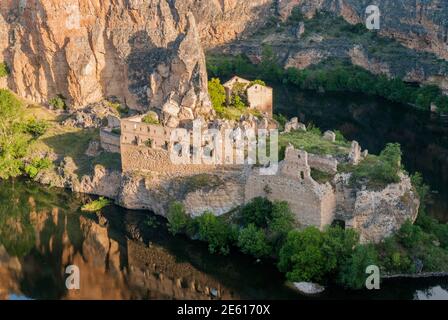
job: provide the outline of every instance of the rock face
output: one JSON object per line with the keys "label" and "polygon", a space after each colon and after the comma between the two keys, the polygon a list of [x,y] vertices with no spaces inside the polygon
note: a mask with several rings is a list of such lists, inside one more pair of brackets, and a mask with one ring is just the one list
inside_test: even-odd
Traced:
{"label": "rock face", "polygon": [[413,188],[409,177],[402,174],[400,183],[391,184],[380,190],[357,190],[352,188],[348,183],[349,177],[343,174],[335,176],[336,194],[338,201],[338,205],[336,217],[345,221],[347,227],[351,227],[355,229],[360,233],[360,242],[378,242],[397,231],[402,224],[407,220],[414,222],[418,215],[419,201],[418,197]]}
{"label": "rock face", "polygon": [[[263,17],[263,32],[256,33],[252,38],[246,33],[254,31],[252,29],[246,30],[232,42],[220,47],[217,51],[223,51],[230,54],[238,54],[243,53],[256,62],[261,60],[262,44],[270,44],[274,49],[280,62],[286,67],[306,68],[329,58],[348,59],[373,73],[402,78],[410,82],[437,84],[448,93],[448,67],[437,58],[448,60],[448,2],[441,0],[420,2],[375,0],[382,14],[379,35],[396,40],[396,47],[383,49],[385,43],[376,43],[368,39],[363,43],[349,38],[355,34],[343,35],[331,34],[332,30],[340,23],[336,21],[317,30],[307,28],[302,21],[295,21],[279,28]],[[272,5],[276,8],[271,15],[271,19],[279,18],[284,21],[288,20],[294,8],[298,8],[305,18],[314,18],[317,12],[326,12],[341,17],[351,24],[365,24],[366,16],[365,11],[371,1],[347,0],[272,0]],[[229,16],[228,20],[238,19],[238,16]],[[253,15],[253,19],[257,19],[257,15]],[[324,25],[319,21],[317,25]],[[428,52],[435,55],[427,55]]]}
{"label": "rock face", "polygon": [[23,97],[35,102],[44,103],[59,94],[67,98],[70,105],[83,106],[100,100],[106,97],[116,97],[135,109],[161,108],[164,102],[170,97],[180,103],[187,94],[194,103],[188,106],[198,113],[208,111],[210,105],[207,93],[207,80],[204,57],[195,20],[183,1],[153,0],[106,1],[69,0],[62,3],[58,0],[38,1],[7,0],[0,4],[0,60],[5,60],[12,69],[8,82],[9,87]]}
{"label": "rock face", "polygon": [[[160,109],[170,98],[180,109],[180,118],[185,119],[210,112],[210,104],[207,94],[207,78],[202,47],[235,53],[246,52],[255,62],[259,61],[260,43],[268,43],[277,47],[284,65],[303,68],[329,57],[350,57],[353,62],[374,72],[401,76],[410,81],[435,83],[448,90],[448,75],[436,65],[409,62],[425,60],[414,53],[409,59],[379,61],[345,39],[330,39],[314,34],[308,40],[304,38],[305,26],[302,22],[275,33],[268,32],[265,38],[252,41],[252,34],[264,26],[274,28],[276,19],[286,19],[297,5],[305,16],[312,17],[318,11],[329,11],[341,16],[352,24],[364,22],[368,1],[348,0],[207,0],[203,1],[183,0],[133,0],[105,1],[67,0],[63,4],[57,0],[3,0],[0,5],[0,60],[5,60],[13,71],[7,81],[7,86],[23,97],[37,103],[45,103],[59,94],[67,98],[69,104],[78,107],[110,97],[115,97],[137,110]],[[419,2],[402,2],[381,0],[376,2],[383,13],[380,34],[393,38],[409,48],[432,53],[443,59],[448,59],[448,3],[443,0]],[[228,47],[228,43],[237,41],[237,45]],[[177,116],[169,121],[175,125]]]}

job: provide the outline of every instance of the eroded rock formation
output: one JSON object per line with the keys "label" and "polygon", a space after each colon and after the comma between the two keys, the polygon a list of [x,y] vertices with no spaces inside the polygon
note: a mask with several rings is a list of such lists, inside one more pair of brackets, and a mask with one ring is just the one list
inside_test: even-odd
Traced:
{"label": "eroded rock formation", "polygon": [[0,8],[0,53],[12,70],[7,85],[21,96],[34,102],[45,103],[57,95],[64,95],[72,106],[82,106],[109,97],[117,97],[134,109],[161,108],[169,98],[179,104],[186,104],[197,113],[208,112],[210,105],[207,93],[207,80],[204,57],[195,20],[192,14],[184,6],[182,1],[153,0],[139,1],[62,1],[54,0],[43,1],[33,0],[25,1],[11,0],[2,2]]}

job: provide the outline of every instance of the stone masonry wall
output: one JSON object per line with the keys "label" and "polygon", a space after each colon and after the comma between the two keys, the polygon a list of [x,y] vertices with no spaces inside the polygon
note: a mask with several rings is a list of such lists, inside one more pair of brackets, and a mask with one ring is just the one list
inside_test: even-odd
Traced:
{"label": "stone masonry wall", "polygon": [[325,158],[327,157],[312,154],[308,154],[308,163],[310,167],[321,171],[329,173],[334,174],[337,172],[338,161],[336,159],[330,158]]}
{"label": "stone masonry wall", "polygon": [[265,86],[258,85],[254,85],[247,89],[247,94],[248,102],[250,107],[258,110],[271,116],[273,112],[273,89]]}
{"label": "stone masonry wall", "polygon": [[115,153],[120,153],[120,136],[113,133],[104,129],[100,129],[100,138],[101,146],[106,152]]}

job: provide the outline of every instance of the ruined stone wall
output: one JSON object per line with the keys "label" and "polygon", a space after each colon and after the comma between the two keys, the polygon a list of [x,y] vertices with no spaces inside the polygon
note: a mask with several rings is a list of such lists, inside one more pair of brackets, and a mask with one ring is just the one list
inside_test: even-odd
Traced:
{"label": "ruined stone wall", "polygon": [[272,116],[273,112],[273,89],[265,86],[257,85],[257,84],[252,86],[247,90],[247,94],[248,102],[250,107],[258,110],[271,116]]}
{"label": "ruined stone wall", "polygon": [[121,121],[121,144],[127,144],[144,145],[150,142],[152,148],[167,149],[169,145],[171,130],[168,128],[160,125],[156,125],[139,122],[125,119]]}
{"label": "ruined stone wall", "polygon": [[329,173],[334,174],[337,172],[338,161],[335,159],[317,155],[313,154],[308,154],[308,163],[310,167],[321,171]]}
{"label": "ruined stone wall", "polygon": [[245,190],[245,203],[256,197],[265,197],[272,201],[278,200],[287,202],[299,223],[304,226],[315,226],[322,228],[332,222],[334,214],[335,199],[332,188],[329,184],[325,185],[320,185],[316,182],[312,180],[301,180],[294,179],[280,175],[270,176],[262,176],[257,172],[253,172],[248,179]]}
{"label": "ruined stone wall", "polygon": [[122,170],[125,172],[137,171],[156,172],[164,173],[174,175],[191,175],[203,173],[211,173],[217,170],[243,170],[243,166],[237,165],[224,165],[188,164],[173,164],[170,158],[169,151],[161,149],[155,149],[144,146],[128,144],[123,144],[122,142],[121,147]]}
{"label": "ruined stone wall", "polygon": [[278,200],[288,202],[292,211],[296,216],[298,222],[304,226],[316,226],[322,228],[333,221],[336,207],[336,199],[334,191],[330,183],[320,184],[313,180],[310,174],[310,167],[308,161],[308,153],[304,151],[295,149],[290,145],[285,152],[285,160],[279,164],[279,171],[277,175],[269,176],[261,176],[258,170],[252,171],[248,178],[245,189],[245,201],[247,202],[256,197],[265,197],[273,201]]}
{"label": "ruined stone wall", "polygon": [[101,146],[106,152],[115,153],[120,153],[120,136],[104,129],[100,129],[100,138]]}

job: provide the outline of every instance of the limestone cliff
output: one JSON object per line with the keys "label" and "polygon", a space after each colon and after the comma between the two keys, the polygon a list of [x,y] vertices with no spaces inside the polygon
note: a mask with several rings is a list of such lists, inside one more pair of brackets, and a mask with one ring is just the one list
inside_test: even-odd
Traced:
{"label": "limestone cliff", "polygon": [[44,103],[57,95],[63,95],[72,106],[82,106],[109,97],[116,97],[135,109],[145,110],[149,107],[161,108],[166,101],[174,101],[179,104],[186,104],[198,113],[208,112],[210,106],[207,93],[207,79],[204,58],[195,19],[181,1],[155,0],[84,1],[34,0],[10,0],[0,2],[0,59],[6,61],[12,71],[7,85],[21,96],[35,102]]}
{"label": "limestone cliff", "polygon": [[[0,60],[5,60],[12,70],[6,84],[21,96],[34,102],[45,103],[57,95],[62,95],[76,108],[114,96],[135,109],[161,108],[168,102],[181,108],[189,105],[195,115],[208,113],[210,109],[207,93],[207,78],[202,47],[233,53],[244,52],[255,56],[260,50],[260,44],[267,43],[275,46],[286,66],[305,67],[328,57],[351,57],[353,62],[380,74],[385,66],[388,74],[402,76],[411,81],[436,83],[448,90],[447,72],[434,59],[428,64],[427,57],[409,52],[407,59],[402,59],[403,53],[389,53],[383,62],[366,54],[361,50],[354,50],[354,45],[345,38],[304,40],[299,38],[304,31],[303,26],[292,26],[282,30],[276,30],[278,20],[287,20],[296,5],[306,17],[312,17],[319,11],[333,12],[352,24],[364,22],[365,8],[373,1],[343,0],[208,0],[204,1],[182,0],[96,0],[92,1],[24,0],[2,0],[0,6]],[[443,0],[421,2],[374,0],[383,12],[380,34],[395,39],[410,49],[433,53],[438,57],[448,60],[448,3]],[[253,37],[262,29],[266,37]],[[5,86],[3,78],[0,85]]]}

